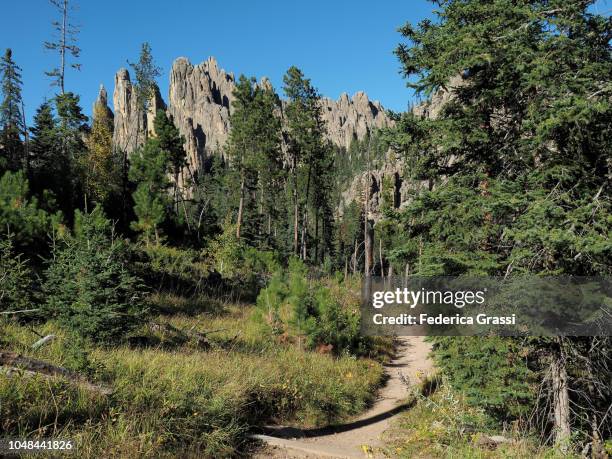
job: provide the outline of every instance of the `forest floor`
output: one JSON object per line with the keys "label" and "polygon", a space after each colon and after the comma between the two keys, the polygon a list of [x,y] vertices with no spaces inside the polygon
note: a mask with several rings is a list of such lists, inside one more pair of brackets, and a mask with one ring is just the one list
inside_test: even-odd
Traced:
{"label": "forest floor", "polygon": [[433,370],[433,363],[428,357],[431,350],[430,344],[422,337],[403,337],[399,339],[395,357],[384,367],[388,378],[385,385],[380,391],[377,399],[371,408],[358,417],[347,423],[330,427],[306,430],[288,427],[270,426],[264,434],[254,436],[268,445],[254,457],[259,459],[268,458],[353,458],[378,457],[377,449],[384,445],[380,436],[386,431],[401,412],[411,407],[413,403],[410,398],[410,388]]}

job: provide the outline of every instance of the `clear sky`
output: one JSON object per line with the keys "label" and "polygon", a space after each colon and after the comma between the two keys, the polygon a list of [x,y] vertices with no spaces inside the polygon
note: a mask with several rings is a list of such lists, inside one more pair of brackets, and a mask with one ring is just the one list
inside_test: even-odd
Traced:
{"label": "clear sky", "polygon": [[[302,0],[250,0],[147,0],[77,0],[78,8],[73,14],[75,22],[81,26],[79,45],[82,49],[82,71],[68,70],[65,89],[80,94],[84,110],[89,115],[100,84],[105,85],[112,100],[115,72],[129,61],[137,61],[140,45],[145,40],[151,44],[156,61],[163,71],[159,82],[162,94],[167,101],[168,72],[175,57],[186,56],[194,65],[213,55],[225,70],[257,77],[268,76],[280,93],[282,84],[282,75],[292,64],[300,67],[325,96],[336,98],[343,92],[352,94],[360,90],[366,91],[372,100],[380,100],[385,107],[395,110],[405,110],[411,101],[411,94],[399,73],[399,64],[392,51],[401,39],[396,29],[407,21],[415,22],[431,15],[433,5],[425,0]],[[4,19],[0,31],[0,48],[12,47],[14,58],[23,71],[23,92],[27,118],[31,119],[36,108],[44,99],[53,97],[57,90],[43,73],[54,66],[59,59],[57,55],[43,49],[43,42],[53,37],[51,22],[57,15],[47,0],[4,0],[2,10]]]}
{"label": "clear sky", "polygon": [[[162,68],[162,76],[159,82],[162,94],[167,101],[168,72],[175,57],[186,56],[194,65],[213,55],[225,70],[257,77],[267,76],[281,93],[282,75],[292,64],[300,67],[325,96],[336,98],[343,92],[352,94],[360,90],[366,91],[372,100],[379,100],[386,107],[396,111],[405,110],[414,99],[399,73],[399,63],[392,51],[402,39],[396,29],[407,21],[415,23],[432,15],[434,5],[424,0],[225,0],[70,0],[77,3],[78,9],[73,13],[74,21],[82,27],[78,42],[82,50],[82,71],[69,70],[66,79],[66,89],[80,94],[84,110],[89,115],[100,84],[105,85],[112,100],[115,72],[129,61],[137,60],[141,43],[146,40],[151,44],[156,61]],[[24,97],[27,119],[31,119],[36,108],[44,99],[53,97],[57,89],[51,87],[44,71],[56,65],[59,56],[43,49],[43,42],[52,38],[51,20],[56,20],[57,14],[47,0],[4,0],[2,6],[3,20],[0,29],[0,50],[9,47],[13,49],[14,58],[23,69]],[[593,8],[600,13],[610,9],[608,0],[599,0]]]}

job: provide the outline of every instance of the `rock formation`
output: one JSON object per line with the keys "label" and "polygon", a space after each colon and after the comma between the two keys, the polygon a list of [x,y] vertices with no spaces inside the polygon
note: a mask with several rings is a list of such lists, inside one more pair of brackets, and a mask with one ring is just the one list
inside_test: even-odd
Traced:
{"label": "rock formation", "polygon": [[[219,68],[216,60],[212,57],[198,65],[191,64],[188,59],[182,57],[175,60],[170,71],[168,110],[180,132],[185,138],[185,147],[192,170],[197,170],[205,157],[217,152],[221,153],[230,129],[230,116],[235,85],[234,75]],[[392,122],[379,102],[371,102],[365,93],[359,91],[351,98],[344,93],[337,101],[326,98],[322,99],[322,116],[327,128],[329,139],[338,146],[348,148],[353,139],[362,139],[375,128],[390,126]],[[139,114],[133,87],[127,69],[120,69],[115,76],[115,88],[113,98],[115,117],[114,142],[117,147],[129,153],[145,141],[143,132],[151,132],[155,110],[166,107],[158,91],[151,102],[149,112],[146,117]],[[264,77],[258,84],[264,87],[272,88],[270,81]]]}
{"label": "rock formation", "polygon": [[389,200],[386,204],[393,208],[400,208],[409,201],[411,194],[416,190],[426,189],[429,185],[428,181],[405,180],[405,161],[390,149],[386,154],[381,166],[374,167],[368,172],[363,172],[354,177],[348,188],[342,193],[340,202],[337,211],[339,216],[343,215],[344,209],[354,201],[364,203],[366,184],[370,186],[369,194],[370,198],[369,207],[369,219],[376,223],[382,218],[382,209],[383,199]]}
{"label": "rock formation", "polygon": [[185,146],[190,164],[197,170],[203,158],[221,150],[225,143],[229,132],[229,118],[235,83],[233,74],[220,70],[215,59],[211,58],[201,64],[194,66],[185,58],[179,58],[174,61],[170,74],[169,95],[169,112],[172,116],[175,124],[186,140]]}
{"label": "rock formation", "polygon": [[107,92],[104,86],[100,85],[99,93],[97,98],[93,105],[93,109],[92,113],[95,117],[99,112],[103,115],[105,119],[113,120],[114,115],[112,111],[108,105],[108,99]]}
{"label": "rock formation", "polygon": [[341,147],[348,149],[353,140],[362,139],[368,135],[372,130],[391,126],[392,122],[383,108],[378,101],[371,102],[366,93],[359,91],[351,98],[344,92],[337,101],[326,99],[322,99],[322,116],[327,128],[327,132],[330,140],[335,144]]}
{"label": "rock formation", "polygon": [[[369,174],[365,171],[354,177],[350,185],[342,194],[337,214],[342,215],[345,208],[353,201],[363,202],[365,195],[365,186],[369,183],[370,187],[369,218],[376,223],[382,218],[381,204],[384,196],[391,196],[391,205],[395,208],[400,208],[409,202],[410,196],[415,191],[424,189],[430,186],[428,181],[405,180],[405,161],[394,152],[389,150],[380,166],[372,168]],[[460,76],[452,77],[446,88],[442,88],[433,94],[431,98],[413,107],[412,113],[420,117],[434,119],[438,117],[443,107],[451,98],[455,87],[465,84],[464,79]],[[392,190],[385,190],[384,186],[391,186]]]}
{"label": "rock formation", "polygon": [[145,116],[139,108],[135,90],[130,79],[129,73],[126,68],[122,68],[115,74],[115,86],[113,95],[114,115],[114,123],[113,144],[119,149],[129,154],[142,144],[148,135],[153,132],[153,122],[156,112],[160,109],[165,110],[166,106],[157,87],[156,87]]}

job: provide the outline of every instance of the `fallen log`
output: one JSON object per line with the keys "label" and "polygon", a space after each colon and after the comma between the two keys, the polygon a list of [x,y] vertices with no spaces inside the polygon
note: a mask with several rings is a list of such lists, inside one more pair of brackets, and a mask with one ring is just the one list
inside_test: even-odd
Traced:
{"label": "fallen log", "polygon": [[490,435],[478,434],[474,442],[476,446],[487,449],[493,450],[502,444],[511,442],[512,440],[500,435]]}
{"label": "fallen log", "polygon": [[47,343],[55,339],[56,336],[54,334],[50,334],[50,335],[45,336],[40,339],[34,343],[31,347],[33,348],[31,349],[37,349],[41,347]]}
{"label": "fallen log", "polygon": [[29,309],[10,311],[6,311],[0,312],[0,315],[4,315],[17,314],[23,313],[36,312],[41,310],[38,308],[36,309]]}
{"label": "fallen log", "polygon": [[198,345],[203,348],[207,348],[211,347],[211,343],[205,335],[192,329],[188,330],[178,328],[166,323],[162,323],[152,322],[150,326],[152,330],[164,333],[168,333],[173,335],[181,341],[184,342],[188,341],[190,339],[194,339]]}
{"label": "fallen log", "polygon": [[85,389],[105,395],[109,395],[113,392],[112,388],[94,384],[79,374],[65,368],[53,365],[43,361],[23,356],[13,352],[4,351],[0,350],[0,367],[3,367],[0,372],[10,377],[17,375],[21,375],[31,377],[38,375],[48,379],[59,377],[63,377],[71,383]]}

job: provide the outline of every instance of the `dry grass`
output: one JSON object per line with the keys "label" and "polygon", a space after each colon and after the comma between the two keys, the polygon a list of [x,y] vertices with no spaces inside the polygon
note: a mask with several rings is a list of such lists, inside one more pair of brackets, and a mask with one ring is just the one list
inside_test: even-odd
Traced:
{"label": "dry grass", "polygon": [[397,458],[461,458],[484,459],[511,458],[550,459],[575,457],[550,448],[539,446],[537,440],[524,432],[504,432],[503,436],[510,441],[494,446],[485,440],[487,436],[500,434],[493,429],[496,425],[479,409],[468,405],[462,397],[434,375],[423,382],[413,395],[416,399],[415,406],[401,415],[391,430],[385,434],[387,446],[383,449],[387,456]]}
{"label": "dry grass", "polygon": [[190,341],[177,344],[158,333],[143,328],[140,332],[157,345],[150,347],[131,348],[126,346],[109,349],[88,346],[86,352],[52,324],[35,327],[37,334],[56,333],[59,338],[38,351],[32,351],[29,346],[38,337],[27,328],[6,322],[2,324],[2,347],[77,370],[92,379],[112,386],[115,391],[110,397],[99,396],[75,387],[60,379],[51,382],[37,378],[0,377],[0,435],[74,438],[79,448],[79,457],[172,457],[179,454],[183,457],[225,457],[237,455],[246,448],[245,435],[253,426],[272,421],[319,425],[335,422],[363,410],[371,400],[382,376],[382,367],[372,360],[330,356],[304,352],[291,345],[280,345],[273,337],[263,334],[260,326],[249,318],[252,308],[242,305],[223,305],[207,301],[188,302],[179,298],[159,297],[154,300],[178,311],[178,315],[158,317],[157,321],[166,321],[179,328],[207,332],[213,347],[205,351]]}

